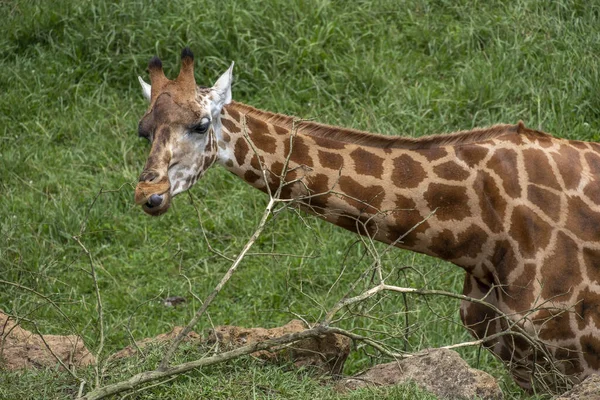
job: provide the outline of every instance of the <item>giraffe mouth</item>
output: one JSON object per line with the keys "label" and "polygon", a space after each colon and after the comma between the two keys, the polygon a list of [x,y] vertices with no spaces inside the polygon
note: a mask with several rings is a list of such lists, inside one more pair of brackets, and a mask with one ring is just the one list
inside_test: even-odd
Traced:
{"label": "giraffe mouth", "polygon": [[170,206],[171,201],[171,197],[168,191],[161,195],[156,194],[152,194],[142,206],[143,211],[152,216],[158,216],[166,213]]}
{"label": "giraffe mouth", "polygon": [[152,216],[158,216],[166,213],[170,206],[171,201],[170,185],[167,180],[161,184],[143,182],[139,182],[135,190],[135,200],[136,204],[141,205],[144,212]]}

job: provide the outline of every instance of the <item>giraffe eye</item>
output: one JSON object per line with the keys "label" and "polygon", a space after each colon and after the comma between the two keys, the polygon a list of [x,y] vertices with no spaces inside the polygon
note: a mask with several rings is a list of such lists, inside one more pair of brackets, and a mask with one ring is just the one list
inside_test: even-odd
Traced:
{"label": "giraffe eye", "polygon": [[205,134],[208,130],[210,126],[210,119],[206,117],[203,117],[199,123],[191,127],[191,131],[192,131],[199,134]]}

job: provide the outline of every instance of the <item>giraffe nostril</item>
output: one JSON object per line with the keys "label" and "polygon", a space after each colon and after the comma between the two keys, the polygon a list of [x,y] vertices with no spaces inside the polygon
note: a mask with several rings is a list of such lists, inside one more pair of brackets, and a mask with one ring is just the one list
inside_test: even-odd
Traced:
{"label": "giraffe nostril", "polygon": [[147,205],[150,208],[159,206],[162,202],[163,200],[163,196],[161,195],[156,194],[152,194],[148,200]]}
{"label": "giraffe nostril", "polygon": [[154,172],[150,171],[145,171],[140,175],[139,180],[139,182],[151,182],[155,180],[158,176],[158,174]]}

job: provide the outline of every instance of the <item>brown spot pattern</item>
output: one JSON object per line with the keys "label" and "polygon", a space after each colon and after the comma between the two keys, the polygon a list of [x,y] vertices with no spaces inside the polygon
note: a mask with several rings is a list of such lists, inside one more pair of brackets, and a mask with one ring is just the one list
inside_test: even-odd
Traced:
{"label": "brown spot pattern", "polygon": [[344,216],[337,217],[336,225],[353,232],[372,237],[377,233],[378,229],[376,222],[368,216],[360,215],[356,217],[352,216]]}
{"label": "brown spot pattern", "polygon": [[596,204],[600,204],[600,185],[597,180],[593,180],[585,186],[584,190],[584,194],[591,200]]}
{"label": "brown spot pattern", "polygon": [[424,218],[416,208],[415,202],[411,199],[401,195],[396,195],[395,209],[392,213],[396,222],[389,229],[388,241],[394,242],[418,224],[421,224],[401,239],[400,245],[401,244],[406,247],[411,247],[417,244],[417,234],[424,232],[429,228],[429,224],[427,221],[423,222]]}
{"label": "brown spot pattern", "polygon": [[283,171],[284,165],[282,162],[276,161],[272,163],[269,169],[270,172],[278,177],[280,177],[281,176]]}
{"label": "brown spot pattern", "polygon": [[245,122],[249,132],[252,134],[260,134],[266,132],[268,132],[268,127],[267,123],[259,119],[246,115]]}
{"label": "brown spot pattern", "polygon": [[513,198],[519,197],[521,193],[521,188],[519,182],[519,173],[517,163],[517,154],[514,150],[508,149],[497,149],[496,151],[487,164],[487,167],[493,170],[501,178],[503,187],[507,194]]}
{"label": "brown spot pattern", "polygon": [[455,236],[453,232],[447,229],[443,230],[431,240],[431,250],[439,257],[446,260],[451,260],[466,257],[475,258],[481,253],[483,245],[487,242],[487,234],[479,226],[472,225],[465,231]]}
{"label": "brown spot pattern", "polygon": [[275,154],[277,147],[277,140],[272,136],[269,133],[267,124],[261,121],[250,117],[247,121],[248,128],[250,133],[250,138],[252,142],[256,148],[265,152],[269,154]]}
{"label": "brown spot pattern", "polygon": [[583,251],[584,261],[587,275],[591,283],[600,284],[600,250],[596,250],[588,248],[584,248]]}
{"label": "brown spot pattern", "polygon": [[469,172],[455,162],[453,161],[449,161],[442,164],[438,165],[433,168],[434,173],[443,179],[450,180],[459,181],[463,181],[469,177]]}
{"label": "brown spot pattern", "polygon": [[550,187],[554,189],[560,190],[560,186],[555,176],[545,152],[535,149],[525,149],[523,152],[524,159],[526,160],[525,165],[526,171],[528,175],[529,181],[533,184]]}
{"label": "brown spot pattern", "polygon": [[471,211],[468,203],[469,198],[465,187],[436,183],[431,183],[424,194],[424,198],[431,210],[437,209],[435,215],[440,221],[457,220],[461,220],[471,215]]}
{"label": "brown spot pattern", "polygon": [[[484,305],[475,303],[469,303],[465,312],[464,313],[462,307],[460,315],[464,325],[469,329],[475,337],[480,339],[492,333],[494,322],[497,317],[494,311]],[[465,276],[465,282],[463,292],[464,295],[471,296],[474,288],[483,293],[487,293],[488,287],[480,282],[468,272]]]}
{"label": "brown spot pattern", "polygon": [[562,346],[558,347],[554,353],[554,357],[559,360],[561,360],[561,364],[565,370],[566,375],[572,375],[579,374],[584,371],[579,360],[579,350],[574,346]]}
{"label": "brown spot pattern", "polygon": [[483,222],[487,225],[489,229],[496,233],[501,231],[504,227],[503,224],[507,203],[505,199],[502,196],[499,189],[491,175],[484,171],[480,170],[477,175],[474,185],[475,192],[478,198],[478,202]]}
{"label": "brown spot pattern", "polygon": [[563,340],[575,338],[575,334],[570,327],[570,315],[569,311],[555,308],[546,308],[538,312],[533,320],[534,323],[540,327],[539,337],[543,340],[558,339],[563,339]]}
{"label": "brown spot pattern", "polygon": [[286,135],[292,133],[287,129],[277,125],[273,125],[274,129],[276,134],[281,135]]}
{"label": "brown spot pattern", "polygon": [[[269,178],[269,185],[273,194],[278,188],[280,184],[281,176],[283,172],[284,164],[278,161],[274,161],[268,169],[270,173]],[[292,187],[295,184],[291,184],[285,185],[284,183],[279,197],[285,199],[291,198],[292,192]],[[284,178],[285,182],[290,182],[297,178],[297,172],[288,170]]]}
{"label": "brown spot pattern", "polygon": [[414,160],[408,155],[404,154],[394,159],[393,164],[393,169],[391,178],[393,183],[398,187],[403,188],[413,188],[417,186],[425,179],[427,175],[421,164]]}
{"label": "brown spot pattern", "polygon": [[261,177],[260,175],[251,170],[247,170],[244,174],[244,180],[252,184],[259,180]]}
{"label": "brown spot pattern", "polygon": [[540,282],[542,286],[542,296],[546,299],[554,298],[558,301],[567,300],[573,292],[574,287],[583,281],[578,260],[578,249],[577,244],[563,232],[559,232],[553,254],[551,254],[545,259],[541,269],[542,278]]}
{"label": "brown spot pattern", "polygon": [[521,205],[515,207],[511,219],[511,227],[509,233],[518,243],[521,254],[526,258],[532,258],[538,250],[545,249],[549,242],[552,229],[550,225],[543,220],[534,212],[526,206]]}
{"label": "brown spot pattern", "polygon": [[[386,221],[388,238],[393,241],[421,222],[427,210],[423,203],[437,210],[435,217],[423,223],[403,239],[403,246],[417,246],[419,236],[431,244],[430,251],[447,260],[469,258],[475,263],[485,250],[490,250],[489,230],[508,240],[498,240],[484,262],[477,268],[477,278],[467,272],[464,289],[466,295],[486,293],[492,283],[500,284],[489,294],[492,303],[518,311],[530,308],[534,301],[534,289],[541,286],[540,299],[562,301],[577,295],[573,310],[542,309],[536,313],[534,322],[540,329],[541,339],[571,339],[577,337],[570,324],[583,328],[600,327],[600,294],[588,287],[578,288],[585,277],[598,284],[600,280],[600,251],[590,248],[600,241],[600,213],[577,195],[556,194],[564,181],[567,190],[577,188],[583,176],[584,166],[589,167],[592,176],[583,193],[600,205],[600,154],[600,145],[551,139],[520,124],[512,129],[503,126],[504,136],[481,136],[475,141],[452,141],[452,150],[444,139],[427,141],[372,139],[382,148],[358,147],[356,143],[366,143],[369,135],[348,130],[349,140],[334,128],[304,122],[304,132],[295,137],[291,155],[292,169],[298,164],[304,166],[286,174],[287,181],[301,176],[308,189],[298,183],[284,187],[283,197],[299,194],[312,194],[304,203],[316,213],[336,209],[323,217],[342,227],[358,233],[373,235],[377,230],[374,214],[381,209],[387,189],[388,207],[392,201],[395,208],[380,219]],[[255,111],[247,113],[246,123],[254,145],[271,165],[270,188],[278,188],[283,164],[266,155],[284,152],[284,158],[290,151],[290,127],[285,125],[286,117]],[[154,167],[169,164],[169,154],[165,150],[171,135],[167,125],[175,121],[190,121],[194,110],[177,113],[169,106],[174,101],[168,93],[155,100],[152,116],[140,122],[140,133],[155,135],[148,163]],[[244,116],[228,107],[223,112],[222,142],[212,143],[204,152],[210,152],[234,139],[235,160],[226,161],[227,167],[242,166],[234,170],[253,185],[262,179],[258,155],[247,156],[252,149],[244,138],[238,138],[242,130],[237,124]],[[471,304],[461,310],[461,317],[479,338],[497,331],[502,326],[493,311],[481,305]],[[588,365],[600,371],[600,338],[593,334],[578,338]],[[526,357],[524,342],[516,338],[512,345],[504,338],[488,344],[506,359]],[[524,258],[531,258],[545,249],[540,276],[536,276],[536,265],[529,261],[510,284],[508,278]],[[558,357],[577,359],[578,344],[574,341],[554,350]],[[363,175],[376,178],[390,177],[391,182],[379,185],[359,180]],[[521,144],[534,142],[546,148],[560,144],[559,151],[522,148]],[[336,173],[351,157],[354,170],[338,179]],[[446,224],[449,229],[431,229],[431,222],[463,220],[461,224]],[[567,234],[545,220],[559,221],[562,216],[566,217]],[[574,373],[582,371],[580,364],[566,362],[565,369]],[[476,171],[473,189],[453,182],[465,182]],[[515,199],[512,215],[507,216],[507,195]],[[529,184],[522,188],[518,176],[526,171]],[[472,216],[477,216],[477,223],[458,233]],[[334,183],[344,195],[326,194]],[[176,184],[189,186],[198,179],[197,175]],[[387,185],[405,189],[402,195],[391,193]],[[425,181],[430,173],[432,180],[439,178],[453,184]],[[553,231],[556,236],[556,247],[548,249]],[[393,165],[392,171],[383,171],[387,162]],[[397,144],[408,145],[412,150],[402,150]],[[313,171],[317,161],[324,171]],[[429,185],[422,194],[414,188],[422,188]],[[554,173],[553,168],[558,168],[561,180]],[[467,261],[461,264],[471,273]],[[437,160],[443,164],[432,166],[431,162]],[[457,158],[449,160],[453,151]],[[521,154],[524,164],[518,164]],[[534,212],[527,204],[536,206]],[[583,251],[584,265],[580,265]]]}
{"label": "brown spot pattern", "polygon": [[[419,149],[415,150],[415,152],[423,156],[429,161],[434,161],[440,159],[444,157],[448,154],[447,150],[442,147],[431,147],[433,148],[425,149]],[[390,151],[391,153],[391,148]]]}
{"label": "brown spot pattern", "polygon": [[561,364],[563,367],[567,375],[574,375],[583,372],[583,368],[579,360],[579,352],[575,346],[564,346],[564,345],[556,349],[555,354],[555,359],[561,360]]}
{"label": "brown spot pattern", "polygon": [[227,107],[224,110],[233,120],[240,121],[241,117],[241,116],[240,112],[236,110],[232,107]]}
{"label": "brown spot pattern", "polygon": [[308,189],[309,187],[309,194],[313,197],[310,197],[306,203],[313,207],[316,212],[324,212],[327,207],[327,203],[332,194],[328,193],[331,189],[328,176],[324,174],[315,174],[317,175],[310,176],[306,178]]}
{"label": "brown spot pattern", "polygon": [[600,176],[600,157],[598,154],[594,153],[586,153],[585,155],[585,159],[589,167],[592,174],[596,176]]}
{"label": "brown spot pattern", "polygon": [[518,146],[522,145],[524,141],[523,142],[522,134],[517,134],[519,135],[513,135],[507,136],[503,139],[505,140],[512,143],[517,146]]}
{"label": "brown spot pattern", "polygon": [[383,166],[384,158],[377,156],[377,155],[365,150],[362,148],[358,148],[350,153],[350,157],[353,159],[355,166],[355,171],[359,174],[364,175],[368,175],[373,176],[377,178],[381,178],[383,171]]}
{"label": "brown spot pattern", "polygon": [[[241,129],[232,121],[228,119],[222,119],[221,122],[224,128],[229,132],[233,134],[240,133]],[[226,134],[226,131],[222,133]]]}
{"label": "brown spot pattern", "polygon": [[324,174],[317,174],[307,177],[306,179],[311,196],[312,195],[320,194],[324,194],[332,190],[329,183],[329,177]]}
{"label": "brown spot pattern", "polygon": [[345,148],[347,144],[337,141],[331,140],[326,138],[315,136],[311,136],[311,139],[315,142],[317,146],[328,149],[340,150]]}
{"label": "brown spot pattern", "polygon": [[580,197],[572,197],[568,199],[568,210],[567,225],[572,233],[576,235],[580,238],[587,241],[600,241],[600,231],[597,226],[600,226],[600,213],[594,212]]}
{"label": "brown spot pattern", "polygon": [[485,158],[488,153],[488,149],[480,146],[472,145],[465,146],[459,147],[455,150],[457,158],[461,160],[467,164],[471,168],[475,166],[481,162]]}
{"label": "brown spot pattern", "polygon": [[593,292],[588,288],[581,291],[577,299],[575,310],[577,317],[576,319],[578,323],[579,329],[583,330],[586,326],[590,326],[593,322],[596,328],[600,327],[600,293]]}
{"label": "brown spot pattern", "polygon": [[588,148],[592,150],[595,153],[599,155],[600,155],[600,144],[599,144],[595,142],[587,142]]}
{"label": "brown spot pattern", "polygon": [[508,240],[500,240],[497,241],[490,260],[493,265],[496,272],[497,284],[502,285],[508,284],[508,276],[519,263],[512,245]]}
{"label": "brown spot pattern", "polygon": [[528,200],[541,209],[548,216],[555,221],[558,221],[560,217],[561,207],[560,209],[561,201],[560,196],[543,188],[532,185],[528,185],[527,192]]}
{"label": "brown spot pattern", "polygon": [[589,367],[596,370],[600,370],[600,339],[596,338],[591,334],[585,335],[580,338],[580,342],[584,358]]}
{"label": "brown spot pattern", "polygon": [[523,272],[509,285],[500,287],[504,303],[513,310],[520,312],[530,309],[534,299],[534,287],[533,287],[536,277],[536,264],[525,264]]}
{"label": "brown spot pattern", "polygon": [[262,170],[261,165],[262,158],[260,161],[256,154],[254,154],[251,159],[250,162],[251,167],[255,169],[260,171]]}
{"label": "brown spot pattern", "polygon": [[377,213],[380,209],[384,197],[385,191],[383,187],[378,185],[364,186],[348,176],[341,176],[338,182],[341,191],[348,196],[341,196],[350,206],[356,209],[361,213]]}
{"label": "brown spot pattern", "polygon": [[234,152],[237,163],[241,166],[245,163],[245,160],[249,150],[249,146],[246,141],[244,137],[239,137],[236,142],[235,145]]}
{"label": "brown spot pattern", "polygon": [[[304,165],[309,167],[313,167],[313,161],[309,154],[309,147],[306,143],[304,138],[297,136],[293,139],[292,148],[292,152],[290,156],[290,160],[293,161],[299,165]],[[290,144],[289,140],[284,140],[284,152],[285,156],[290,155]]]}
{"label": "brown spot pattern", "polygon": [[581,178],[582,168],[579,152],[575,149],[566,145],[562,145],[558,153],[552,153],[552,156],[556,162],[557,166],[562,177],[566,188],[569,189],[573,189],[577,187]]}
{"label": "brown spot pattern", "polygon": [[318,151],[318,156],[320,164],[325,168],[333,169],[336,170],[340,170],[343,165],[343,158],[340,154],[319,150]]}

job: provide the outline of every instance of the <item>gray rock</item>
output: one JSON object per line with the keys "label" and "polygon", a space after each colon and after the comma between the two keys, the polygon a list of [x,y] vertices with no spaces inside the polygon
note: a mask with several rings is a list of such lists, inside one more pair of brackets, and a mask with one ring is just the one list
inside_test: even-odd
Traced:
{"label": "gray rock", "polygon": [[367,371],[356,376],[342,380],[338,385],[338,389],[355,389],[367,386],[385,386],[405,383],[412,381],[424,389],[443,399],[484,399],[495,400],[503,398],[502,391],[493,377],[485,372],[471,368],[455,351],[443,349],[426,350],[422,355],[415,356],[396,362],[376,365]]}
{"label": "gray rock", "polygon": [[574,386],[571,390],[564,394],[554,399],[557,400],[600,400],[600,375],[589,375],[583,382],[579,384]]}

